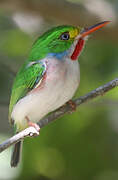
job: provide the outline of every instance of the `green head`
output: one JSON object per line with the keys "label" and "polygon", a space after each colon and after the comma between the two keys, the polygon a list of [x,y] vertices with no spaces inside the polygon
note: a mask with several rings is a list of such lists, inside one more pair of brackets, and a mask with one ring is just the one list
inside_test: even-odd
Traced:
{"label": "green head", "polygon": [[63,55],[67,55],[71,57],[72,60],[76,60],[82,49],[85,41],[85,37],[92,32],[102,27],[106,24],[108,23],[108,21],[104,21],[106,22],[103,22],[85,29],[85,28],[78,27],[72,26],[61,26],[55,27],[50,30],[46,32],[41,36],[37,39],[37,40],[33,45],[29,58],[30,61],[34,61],[37,60],[42,59],[51,54],[52,55],[57,55],[57,57],[62,57]]}

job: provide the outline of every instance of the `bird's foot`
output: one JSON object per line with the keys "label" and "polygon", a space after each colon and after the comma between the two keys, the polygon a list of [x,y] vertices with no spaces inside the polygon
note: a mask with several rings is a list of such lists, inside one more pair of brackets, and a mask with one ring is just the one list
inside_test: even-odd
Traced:
{"label": "bird's foot", "polygon": [[34,132],[36,133],[31,132],[30,135],[31,137],[38,136],[40,132],[40,128],[38,124],[31,122],[27,116],[26,115],[26,119],[29,127],[34,127],[36,131]]}
{"label": "bird's foot", "polygon": [[75,102],[73,100],[69,100],[67,103],[67,105],[68,103],[71,108],[73,112],[76,111],[77,106]]}
{"label": "bird's foot", "polygon": [[39,128],[38,124],[34,123],[30,121],[29,120],[28,125],[34,127],[39,133],[40,130],[40,126]]}

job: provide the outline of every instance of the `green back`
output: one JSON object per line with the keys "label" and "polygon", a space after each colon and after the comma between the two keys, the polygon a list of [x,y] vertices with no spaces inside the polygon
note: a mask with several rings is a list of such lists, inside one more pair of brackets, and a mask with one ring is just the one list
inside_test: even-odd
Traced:
{"label": "green back", "polygon": [[9,119],[12,119],[10,118],[13,107],[18,101],[18,100],[22,98],[37,85],[42,78],[44,73],[46,70],[45,66],[44,65],[44,64],[38,62],[38,63],[33,64],[29,66],[28,67],[26,63],[22,66],[20,70],[17,74],[13,85],[11,97],[10,101],[9,110]]}
{"label": "green back", "polygon": [[[32,47],[28,60],[29,61],[26,61],[17,74],[13,85],[10,103],[9,110],[9,120],[11,117],[11,113],[15,104],[22,98],[30,91],[35,87],[36,83],[38,83],[43,77],[44,72],[46,71],[46,67],[42,64],[40,60],[46,57],[50,53],[60,53],[65,51],[69,49],[74,41],[75,37],[76,35],[77,37],[77,32],[79,33],[81,28],[79,28],[71,26],[58,26],[60,27],[56,27],[46,32],[36,40]],[[69,32],[70,34],[70,39],[66,41],[60,39],[61,34],[65,32]],[[34,64],[31,63],[34,62],[38,62]],[[28,66],[28,64],[33,64],[30,66]]]}

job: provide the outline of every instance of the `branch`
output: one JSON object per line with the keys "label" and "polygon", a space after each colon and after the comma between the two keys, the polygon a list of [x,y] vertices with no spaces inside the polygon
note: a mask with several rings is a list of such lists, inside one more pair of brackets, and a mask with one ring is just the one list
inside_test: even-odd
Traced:
{"label": "branch", "polygon": [[[118,78],[117,78],[113,80],[102,86],[101,86],[87,94],[78,98],[72,101],[77,105],[75,106],[79,106],[84,103],[97,97],[102,95],[102,97],[105,93],[118,86]],[[13,136],[9,139],[5,141],[1,144],[0,145],[0,152],[4,151],[6,149],[10,146],[23,139],[26,137],[31,136],[29,137],[34,136],[39,135],[39,134],[34,127],[28,127],[28,128]],[[71,106],[67,103],[66,104],[58,109],[54,112],[53,112],[46,117],[39,121],[38,126],[39,124],[40,128],[44,127],[45,126],[49,123],[52,122],[58,118],[62,116],[66,113],[72,112],[73,110]]]}

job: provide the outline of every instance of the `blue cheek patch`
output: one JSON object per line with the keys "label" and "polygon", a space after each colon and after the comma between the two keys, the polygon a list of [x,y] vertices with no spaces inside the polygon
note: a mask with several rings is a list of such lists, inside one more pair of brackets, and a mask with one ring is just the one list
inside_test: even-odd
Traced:
{"label": "blue cheek patch", "polygon": [[59,53],[50,53],[49,52],[48,57],[55,57],[60,60],[63,60],[63,57],[67,55],[69,53],[66,51]]}

